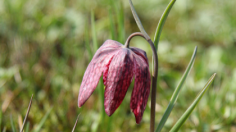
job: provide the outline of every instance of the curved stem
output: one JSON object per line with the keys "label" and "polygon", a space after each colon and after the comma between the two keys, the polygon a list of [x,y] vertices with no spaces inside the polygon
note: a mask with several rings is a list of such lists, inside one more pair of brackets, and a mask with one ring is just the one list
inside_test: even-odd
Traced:
{"label": "curved stem", "polygon": [[156,87],[158,72],[158,58],[156,50],[154,45],[151,39],[150,38],[146,38],[142,33],[138,32],[131,34],[127,39],[126,44],[125,42],[125,47],[128,48],[129,46],[130,40],[135,36],[140,36],[146,39],[151,47],[153,55],[154,63],[154,69],[152,73],[152,83],[151,100],[151,106],[150,123],[150,132],[154,132],[155,122],[155,112],[156,96]]}
{"label": "curved stem", "polygon": [[142,25],[142,24],[136,12],[132,2],[133,1],[129,0],[129,4],[134,18],[136,22],[138,27],[145,38],[146,40],[151,38],[149,36],[148,34],[147,34],[143,26]]}

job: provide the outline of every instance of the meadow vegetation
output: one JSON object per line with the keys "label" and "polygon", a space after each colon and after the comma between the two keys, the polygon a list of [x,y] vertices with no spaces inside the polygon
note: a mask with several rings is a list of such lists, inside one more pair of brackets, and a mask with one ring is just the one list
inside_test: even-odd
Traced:
{"label": "meadow vegetation", "polygon": [[[133,84],[131,85],[121,106],[111,117],[105,115],[102,103],[101,90],[104,86],[100,80],[99,86],[82,108],[78,108],[77,102],[80,85],[86,68],[97,48],[101,46],[108,38],[124,43],[126,39],[131,33],[139,31],[132,14],[127,0],[91,0],[20,0],[0,0],[0,107],[0,130],[13,131],[13,125],[17,131],[24,117],[32,94],[34,95],[32,106],[28,119],[27,125],[30,131],[40,132],[57,131],[71,131],[78,114],[80,113],[76,131],[85,131],[124,132],[129,131],[144,132],[149,130],[150,108],[150,98],[149,100],[140,125],[135,124],[135,118],[130,109],[130,100]],[[182,127],[180,131],[204,132],[213,131],[221,132],[236,131],[236,58],[236,11],[235,7],[236,1],[208,0],[177,0],[167,20],[162,32],[158,49],[159,62],[156,107],[156,124],[160,120],[168,104],[172,94],[191,58],[194,47],[198,46],[195,63],[180,93],[177,103],[165,125],[163,131],[169,131],[186,109],[191,103],[213,73],[217,73],[215,80],[196,108]],[[158,22],[169,1],[165,0],[135,0],[133,3],[143,25],[149,35],[153,39]],[[151,70],[152,52],[142,37],[135,37],[131,42],[131,46],[141,48],[147,52]]]}

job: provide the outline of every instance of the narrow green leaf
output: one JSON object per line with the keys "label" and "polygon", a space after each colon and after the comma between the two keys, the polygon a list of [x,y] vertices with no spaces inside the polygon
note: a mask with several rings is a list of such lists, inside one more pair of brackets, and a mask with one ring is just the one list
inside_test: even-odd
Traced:
{"label": "narrow green leaf", "polygon": [[133,1],[129,0],[129,2],[131,9],[133,15],[139,29],[140,29],[141,33],[143,33],[146,39],[150,39],[149,35],[148,35],[143,27],[143,26],[136,12],[132,2]]}
{"label": "narrow green leaf", "polygon": [[173,132],[177,132],[180,128],[190,115],[198,103],[201,99],[202,97],[205,93],[209,87],[212,83],[216,75],[216,73],[214,73],[210,78],[202,90],[193,102],[185,112],[180,118],[170,131]]}
{"label": "narrow green leaf", "polygon": [[[104,117],[105,117],[104,101],[104,91],[102,81],[103,81],[101,77],[98,85],[99,93],[100,101],[101,101],[100,105],[101,103],[101,108],[100,117],[101,125],[103,126]],[[95,53],[98,49],[98,43],[97,41],[96,30],[94,16],[93,11],[91,15],[92,30],[93,38],[92,37],[93,41],[94,53],[92,54],[96,54]],[[97,128],[99,127],[97,127],[95,131],[97,131]]]}
{"label": "narrow green leaf", "polygon": [[181,79],[174,92],[172,96],[169,104],[161,120],[160,121],[160,122],[157,127],[156,132],[160,132],[162,129],[170,114],[178,97],[180,91],[190,71],[192,67],[193,66],[197,51],[197,45],[194,50],[193,54],[189,63]]}
{"label": "narrow green leaf", "polygon": [[158,45],[160,38],[161,33],[164,25],[169,13],[173,6],[176,0],[171,0],[171,2],[170,2],[165,10],[162,15],[159,21],[155,34],[154,40],[154,44],[158,51]]}
{"label": "narrow green leaf", "polygon": [[11,114],[10,118],[11,124],[12,132],[16,132],[16,130],[12,116]]}
{"label": "narrow green leaf", "polygon": [[97,39],[96,32],[95,19],[93,11],[91,13],[91,19],[92,33],[93,43],[93,47],[94,53],[97,51],[98,47]]}
{"label": "narrow green leaf", "polygon": [[169,104],[164,114],[161,119],[161,120],[158,125],[156,130],[154,131],[156,132],[160,132],[161,131],[163,127],[171,112],[174,106],[174,104],[173,103],[169,103]]}
{"label": "narrow green leaf", "polygon": [[187,68],[184,73],[181,79],[174,92],[171,98],[170,102],[174,104],[176,101],[178,97],[180,91],[189,73],[192,67],[193,66],[197,51],[197,46],[196,46],[193,53],[190,61],[187,67]]}
{"label": "narrow green leaf", "polygon": [[[125,39],[124,40],[125,36],[124,23],[124,16],[123,7],[121,1],[115,1],[113,4],[113,6],[115,9],[116,14],[118,22],[118,40],[120,43],[124,43]],[[117,3],[118,2],[120,3]]]}
{"label": "narrow green leaf", "polygon": [[90,45],[89,31],[88,29],[89,29],[87,22],[86,23],[85,37],[85,46],[87,51],[89,55],[89,59],[91,60],[93,56],[93,55]]}
{"label": "narrow green leaf", "polygon": [[115,27],[112,15],[112,11],[110,7],[108,12],[109,12],[110,28],[111,38],[113,40],[117,39],[115,37]]}
{"label": "narrow green leaf", "polygon": [[51,107],[44,116],[37,127],[36,128],[34,132],[39,132],[43,125],[46,121],[49,115],[52,110],[53,107]]}
{"label": "narrow green leaf", "polygon": [[112,126],[113,118],[114,118],[116,117],[112,116],[108,118],[108,121],[106,125],[107,125],[106,130],[106,132],[110,132],[112,130]]}
{"label": "narrow green leaf", "polygon": [[2,118],[2,109],[1,108],[3,107],[0,107],[0,132],[1,130]]}
{"label": "narrow green leaf", "polygon": [[29,127],[30,123],[28,122],[27,121],[25,132],[29,132]]}
{"label": "narrow green leaf", "polygon": [[102,82],[103,82],[103,80],[101,76],[98,86],[99,90],[99,94],[101,107],[100,116],[100,120],[101,126],[104,126],[105,113],[104,100],[104,86]]}

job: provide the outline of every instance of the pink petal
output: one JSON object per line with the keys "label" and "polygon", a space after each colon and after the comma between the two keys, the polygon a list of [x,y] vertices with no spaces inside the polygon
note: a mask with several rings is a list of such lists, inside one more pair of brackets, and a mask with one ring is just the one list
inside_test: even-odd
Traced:
{"label": "pink petal", "polygon": [[146,52],[138,48],[137,48],[134,47],[130,48],[135,54],[143,58],[148,65],[148,61],[147,57]]}
{"label": "pink petal", "polygon": [[103,73],[103,82],[106,87],[107,78],[109,67],[112,60],[114,56],[110,59],[109,59],[108,63],[105,64],[103,70],[104,68]]}
{"label": "pink petal", "polygon": [[[112,58],[109,60],[108,61],[104,66],[103,75],[103,82],[106,87],[107,76],[108,74],[109,66],[112,60]],[[109,48],[113,46],[115,48],[119,47],[117,48],[120,48],[122,45],[123,47],[123,45],[116,41],[110,40],[111,45],[108,47],[105,48]],[[117,47],[115,47],[116,45]]]}
{"label": "pink petal", "polygon": [[145,110],[149,95],[150,91],[150,84],[151,82],[149,68],[148,63],[141,57],[137,55],[136,54],[134,58],[135,64],[135,80],[134,89],[133,89],[131,98],[130,107],[135,116],[136,120],[137,125],[138,124],[141,122],[144,110]]}
{"label": "pink petal", "polygon": [[85,72],[80,88],[78,100],[78,106],[81,107],[87,100],[93,92],[95,89],[103,72],[105,67],[110,61],[119,48],[121,48],[122,45],[116,42],[117,41],[108,40],[104,42],[104,43],[97,51],[94,56],[92,60],[89,64]]}
{"label": "pink petal", "polygon": [[106,85],[105,92],[105,97],[104,101],[105,111],[109,117],[110,117],[119,106],[123,100],[129,86],[132,80],[133,76],[133,56],[131,50],[130,50],[126,48],[123,48],[119,50],[119,52],[113,58],[109,67],[109,71],[108,72]]}

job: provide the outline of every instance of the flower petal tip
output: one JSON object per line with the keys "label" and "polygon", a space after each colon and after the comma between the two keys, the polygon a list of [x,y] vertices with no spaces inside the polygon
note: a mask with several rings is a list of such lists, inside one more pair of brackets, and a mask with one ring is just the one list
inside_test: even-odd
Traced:
{"label": "flower petal tip", "polygon": [[107,109],[105,109],[106,114],[110,117],[113,113],[111,113],[111,111]]}
{"label": "flower petal tip", "polygon": [[142,117],[138,116],[135,116],[136,120],[136,123],[139,124],[141,123]]}
{"label": "flower petal tip", "polygon": [[82,105],[79,101],[78,104],[79,109],[81,106],[82,108],[83,103]]}
{"label": "flower petal tip", "polygon": [[80,95],[78,98],[78,106],[79,108],[83,106],[85,102],[85,100],[81,99]]}

